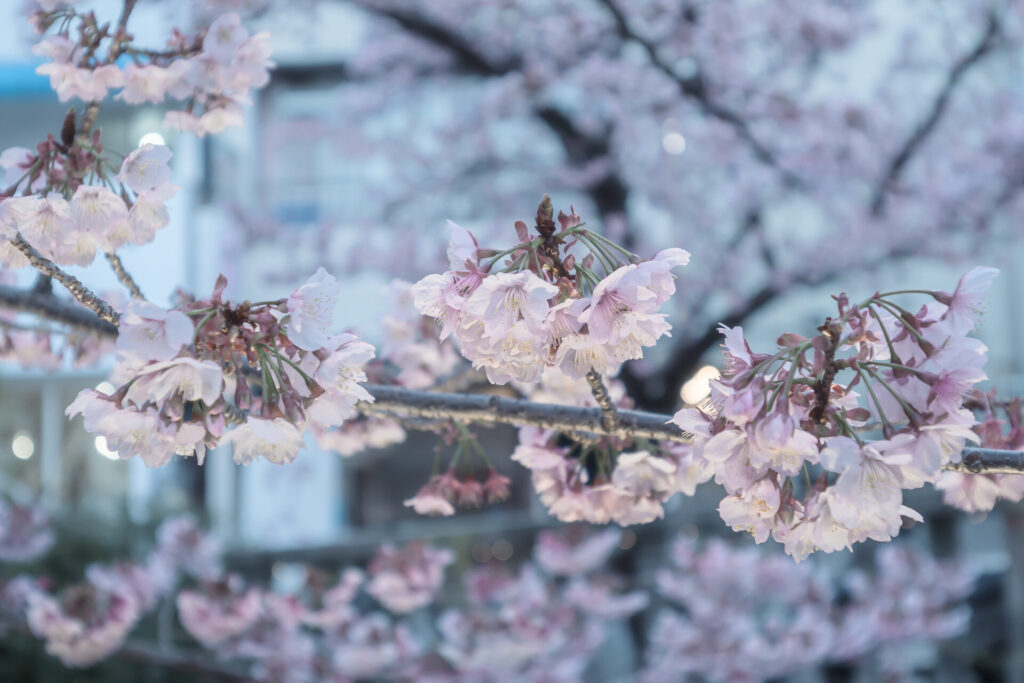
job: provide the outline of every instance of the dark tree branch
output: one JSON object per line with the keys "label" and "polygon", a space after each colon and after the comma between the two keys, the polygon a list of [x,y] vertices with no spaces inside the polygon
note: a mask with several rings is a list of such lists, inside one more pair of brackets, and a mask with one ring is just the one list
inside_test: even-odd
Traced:
{"label": "dark tree branch", "polygon": [[374,396],[374,403],[359,403],[358,408],[362,413],[436,420],[458,420],[489,424],[533,425],[543,428],[573,432],[624,437],[635,437],[686,443],[691,438],[668,420],[670,416],[636,411],[617,411],[617,421],[613,424],[608,423],[603,409],[538,403],[492,395],[447,394],[392,386],[365,384],[367,391]]}
{"label": "dark tree branch", "polygon": [[498,76],[507,74],[519,69],[522,63],[517,59],[509,59],[494,63],[454,30],[432,21],[420,14],[393,7],[383,7],[365,0],[354,0],[356,5],[374,14],[392,20],[408,33],[449,51],[463,67],[472,73],[485,76]]}
{"label": "dark tree branch", "polygon": [[90,309],[103,321],[116,325],[120,315],[106,302],[90,290],[79,280],[66,272],[52,261],[44,256],[29,243],[24,238],[20,233],[16,233],[15,237],[10,240],[28,259],[33,267],[56,280],[62,285],[83,305]]}
{"label": "dark tree branch", "polygon": [[[467,72],[492,77],[505,75],[520,68],[521,60],[511,58],[500,63],[494,63],[454,30],[433,22],[424,16],[393,8],[384,8],[362,0],[356,0],[356,4],[368,11],[393,20],[410,33],[450,52]],[[609,135],[594,137],[583,134],[564,113],[551,106],[538,106],[534,114],[556,134],[570,161],[581,165],[597,159],[610,158]],[[610,173],[585,189],[602,219],[626,214],[628,187],[618,174]],[[636,243],[632,234],[627,233],[623,240],[625,247],[630,248]]]}
{"label": "dark tree branch", "polygon": [[614,0],[598,0],[612,15],[618,33],[622,39],[635,42],[644,49],[652,65],[677,84],[681,93],[695,102],[704,113],[729,125],[737,135],[750,149],[756,159],[777,171],[785,183],[791,187],[801,188],[806,185],[799,176],[784,167],[770,150],[756,138],[747,122],[741,115],[711,98],[707,91],[706,84],[699,74],[689,77],[685,77],[677,73],[674,68],[659,55],[655,46],[649,41],[632,30],[626,17]]}
{"label": "dark tree branch", "polygon": [[944,83],[924,117],[913,130],[890,161],[872,197],[870,211],[871,215],[877,217],[883,214],[889,192],[898,182],[907,164],[937,126],[942,117],[955,90],[969,70],[992,51],[1000,31],[1000,25],[996,13],[991,13],[988,19],[985,30],[973,49],[955,62],[949,72]]}
{"label": "dark tree branch", "polygon": [[[690,442],[690,436],[670,422],[670,415],[630,410],[608,410],[608,406],[591,408],[540,403],[491,395],[455,394],[415,390],[394,386],[364,384],[365,389],[375,398],[374,403],[359,403],[358,408],[363,414],[380,414],[417,421],[430,420],[453,420],[490,424],[530,425],[579,434],[584,433],[625,438],[642,438],[683,443]],[[61,302],[51,295],[0,286],[0,306],[34,311],[46,318],[114,337],[118,334],[116,327],[100,319],[90,311]],[[956,468],[974,473],[1024,472],[1024,454],[980,449],[965,449],[965,464]],[[755,300],[767,303],[776,292],[766,287]],[[599,402],[607,394],[598,376],[595,394]],[[975,451],[981,453],[968,460],[966,454]]]}

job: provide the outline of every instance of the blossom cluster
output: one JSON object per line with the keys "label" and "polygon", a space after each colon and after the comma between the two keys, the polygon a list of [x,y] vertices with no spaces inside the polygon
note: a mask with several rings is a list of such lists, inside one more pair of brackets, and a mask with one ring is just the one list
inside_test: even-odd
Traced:
{"label": "blossom cluster", "polygon": [[22,148],[9,148],[0,155],[0,165],[5,173],[5,189],[0,190],[0,263],[10,268],[22,268],[29,264],[26,255],[8,241],[19,233],[44,256],[61,265],[89,265],[98,251],[112,253],[127,243],[144,244],[153,240],[157,231],[170,222],[165,204],[179,189],[170,183],[170,150],[163,145],[144,144],[126,156],[119,167],[108,167],[97,132],[85,147],[70,134],[63,142],[50,137],[38,145],[35,152]]}
{"label": "blossom cluster", "polygon": [[293,461],[304,444],[301,431],[309,424],[324,429],[339,425],[356,414],[356,402],[374,400],[360,384],[367,379],[361,368],[374,354],[373,347],[349,334],[329,334],[340,285],[322,268],[286,299],[268,302],[232,304],[222,298],[227,281],[219,277],[211,298],[200,300],[184,298],[178,308],[167,310],[140,300],[131,301],[123,310],[117,342],[118,360],[111,380],[117,388],[109,395],[96,389],[84,389],[66,411],[69,417],[82,413],[86,430],[105,437],[109,448],[125,459],[139,455],[149,467],[164,466],[174,455],[195,456],[201,465],[208,449],[232,443],[235,463],[248,464],[260,457],[281,465]]}
{"label": "blossom cluster", "polygon": [[622,525],[645,524],[664,517],[664,503],[677,493],[692,495],[697,484],[711,477],[709,468],[692,466],[689,452],[670,444],[640,449],[624,448],[613,439],[605,438],[591,442],[577,442],[551,430],[523,426],[519,433],[519,443],[511,458],[530,469],[532,485],[540,500],[557,519],[564,522],[586,521],[593,524],[616,523]]}
{"label": "blossom cluster", "polygon": [[683,409],[672,420],[692,436],[691,458],[709,468],[728,494],[719,505],[719,514],[731,528],[751,533],[758,543],[772,536],[798,561],[818,549],[829,553],[868,539],[887,541],[898,534],[906,519],[922,520],[919,514],[903,505],[902,491],[938,481],[943,466],[959,461],[965,442],[978,442],[973,414],[962,406],[966,395],[985,376],[986,346],[967,335],[973,328],[980,302],[998,270],[977,267],[960,279],[953,293],[927,291],[931,299],[914,314],[901,305],[902,298],[919,292],[878,293],[852,306],[845,295],[838,297],[838,317],[828,319],[811,340],[794,334],[782,335],[776,354],[754,353],[744,339],[742,328],[724,328],[726,369],[721,379],[712,383],[711,410]]}
{"label": "blossom cluster", "polygon": [[[51,60],[37,68],[37,72],[48,77],[61,102],[75,98],[88,102],[101,101],[112,90],[120,90],[116,97],[128,104],[162,104],[167,97],[184,102],[183,109],[166,112],[164,124],[200,135],[215,133],[242,123],[242,105],[249,103],[251,91],[269,83],[270,53],[269,34],[265,32],[250,36],[236,13],[224,14],[215,19],[203,33],[190,39],[175,30],[165,50],[149,50],[133,45],[131,36],[123,31],[112,33],[100,26],[92,13],[78,14],[68,8],[37,12],[32,19],[41,33],[56,25],[61,28],[57,34],[45,37],[35,48],[36,53]],[[77,19],[78,36],[73,40],[68,27]],[[121,55],[132,61],[122,65]]]}
{"label": "blossom cluster", "polygon": [[737,548],[715,540],[701,548],[691,539],[679,538],[672,549],[672,567],[657,571],[657,589],[669,602],[685,611],[661,608],[653,623],[641,680],[659,683],[690,680],[695,675],[706,681],[768,680],[781,678],[822,665],[855,662],[867,668],[869,656],[890,680],[911,672],[898,669],[913,661],[905,655],[911,644],[930,646],[934,660],[934,643],[966,632],[970,613],[963,601],[972,592],[975,575],[960,564],[945,563],[905,546],[880,547],[873,572],[849,569],[838,586],[826,572],[807,564],[796,566],[783,555],[762,553],[754,548]]}
{"label": "blossom cluster", "polygon": [[414,496],[404,501],[404,505],[411,508],[420,515],[439,516],[450,516],[455,514],[457,507],[477,508],[484,504],[497,503],[505,500],[509,497],[510,479],[489,467],[482,481],[476,481],[471,473],[461,476],[453,466],[441,473],[432,475],[425,485],[419,489]]}
{"label": "blossom cluster", "polygon": [[194,524],[185,518],[175,518],[164,523],[158,534],[158,544],[144,560],[138,563],[124,562],[112,565],[91,565],[84,580],[55,594],[48,591],[42,582],[24,578],[8,583],[3,592],[8,599],[24,609],[29,628],[34,635],[46,641],[46,650],[68,666],[79,667],[89,666],[113,653],[124,641],[143,615],[155,607],[159,599],[170,595],[182,576],[207,576],[219,571],[219,549],[214,541],[198,531]]}
{"label": "blossom cluster", "polygon": [[380,610],[363,611],[360,607],[362,593],[373,597],[389,612],[400,615],[423,609],[435,600],[443,582],[445,567],[454,560],[451,551],[413,542],[401,548],[381,546],[365,571],[352,567],[342,570],[332,585],[323,573],[310,569],[301,592],[284,594],[246,585],[240,576],[228,574],[179,593],[176,602],[180,619],[185,630],[202,645],[215,650],[220,658],[248,661],[255,680],[290,681],[320,680],[332,676],[344,680],[389,676],[413,665],[423,649],[408,627]]}
{"label": "blossom cluster", "polygon": [[390,544],[381,545],[368,567],[371,577],[365,589],[391,612],[398,614],[411,612],[432,602],[443,582],[445,569],[455,560],[454,555],[450,550],[432,548],[421,542],[412,542],[400,549]]}
{"label": "blossom cluster", "polygon": [[[1012,474],[972,474],[963,472],[943,471],[935,486],[942,491],[944,503],[971,513],[989,512],[999,499],[1019,503],[1024,497],[1024,476]],[[973,427],[979,438],[981,447],[1001,450],[1024,451],[1024,411],[1020,398],[998,403],[992,396],[976,392],[975,403],[980,405],[984,418]],[[1006,417],[1006,421],[999,419],[998,414],[1000,408]]]}
{"label": "blossom cluster", "polygon": [[550,198],[546,196],[537,211],[535,237],[521,220],[515,224],[520,243],[500,252],[480,248],[473,234],[453,223],[448,251],[449,271],[424,277],[412,287],[417,310],[440,321],[442,340],[453,334],[464,356],[485,371],[491,383],[535,382],[546,367],[556,366],[572,377],[582,377],[591,371],[612,376],[624,361],[643,357],[643,348],[652,346],[671,329],[659,309],[676,292],[672,269],[689,262],[689,254],[681,249],[667,249],[646,261],[594,232],[585,229],[576,213],[559,213],[557,227]]}

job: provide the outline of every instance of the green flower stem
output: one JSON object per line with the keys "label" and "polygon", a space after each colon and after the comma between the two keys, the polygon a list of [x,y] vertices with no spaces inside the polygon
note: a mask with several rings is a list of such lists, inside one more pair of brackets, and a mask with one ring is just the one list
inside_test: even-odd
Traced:
{"label": "green flower stem", "polygon": [[920,412],[915,409],[906,402],[881,376],[878,372],[871,367],[867,367],[866,370],[874,379],[884,386],[897,401],[900,405],[909,421],[914,422],[916,417],[921,417]]}
{"label": "green flower stem", "polygon": [[883,408],[870,383],[866,372],[858,363],[857,371],[869,393],[873,402],[877,409],[887,437],[892,427],[886,416]]}

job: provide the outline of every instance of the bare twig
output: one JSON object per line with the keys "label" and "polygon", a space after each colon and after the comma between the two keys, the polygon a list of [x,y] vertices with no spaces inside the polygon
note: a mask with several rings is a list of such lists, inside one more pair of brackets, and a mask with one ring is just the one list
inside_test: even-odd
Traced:
{"label": "bare twig", "polygon": [[67,273],[52,261],[45,257],[23,238],[22,234],[18,233],[10,242],[25,254],[33,267],[56,280],[61,284],[82,304],[93,311],[101,320],[112,324],[116,326],[120,315],[106,302],[99,297],[73,276]]}
{"label": "bare twig", "polygon": [[145,299],[139,287],[130,274],[128,273],[118,255],[114,252],[104,252],[105,256],[119,280],[129,291],[134,299]]}

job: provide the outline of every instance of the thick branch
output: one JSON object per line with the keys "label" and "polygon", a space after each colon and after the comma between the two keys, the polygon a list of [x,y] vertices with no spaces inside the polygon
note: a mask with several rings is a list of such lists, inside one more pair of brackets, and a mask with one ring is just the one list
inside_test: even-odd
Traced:
{"label": "thick branch", "polygon": [[609,429],[604,426],[604,412],[600,409],[537,403],[491,395],[447,394],[414,390],[390,386],[366,384],[365,388],[375,397],[375,403],[359,403],[359,409],[364,413],[443,420],[449,419],[494,424],[531,425],[549,429],[626,437],[635,437],[687,443],[691,438],[668,420],[669,416],[636,411],[618,411],[618,424]]}
{"label": "thick branch", "polygon": [[[365,414],[381,414],[399,418],[414,418],[418,420],[454,420],[490,424],[528,425],[569,432],[641,438],[684,443],[690,442],[690,436],[671,423],[669,415],[629,410],[614,410],[614,421],[609,419],[609,413],[601,408],[589,408],[537,403],[491,395],[455,394],[415,390],[393,386],[367,384],[363,385],[375,398],[374,403],[360,403],[358,409]],[[117,327],[100,319],[92,313],[57,299],[50,294],[34,291],[23,291],[0,285],[0,307],[33,312],[42,317],[112,337],[117,337]],[[965,448],[963,463],[948,468],[971,473],[1011,473],[1024,474],[1024,453],[987,449]],[[595,396],[601,402],[601,392],[595,391]],[[602,389],[604,383],[597,377]]]}
{"label": "thick branch", "polygon": [[1024,474],[1024,452],[969,447],[962,450],[962,462],[947,466],[946,469],[971,474]]}
{"label": "thick branch", "polygon": [[10,241],[25,254],[32,266],[61,283],[78,301],[91,310],[101,319],[116,326],[120,315],[106,302],[96,295],[77,279],[64,271],[56,264],[45,257],[29,243],[19,233]]}
{"label": "thick branch", "polygon": [[24,290],[0,285],[0,308],[32,313],[40,317],[91,332],[111,337],[117,337],[117,327],[109,322],[101,319],[92,312],[68,301],[59,299],[51,294],[34,290]]}
{"label": "thick branch", "polygon": [[871,202],[871,215],[880,216],[884,210],[889,191],[898,181],[906,165],[936,127],[947,107],[952,94],[967,72],[992,50],[1000,29],[998,17],[994,13],[989,15],[985,31],[973,49],[955,62],[947,76],[946,80],[925,116],[915,128],[893,157],[876,189]]}
{"label": "thick branch", "polygon": [[[617,412],[618,424],[609,427],[604,424],[604,414],[601,409],[538,403],[489,395],[444,394],[389,386],[366,384],[365,388],[375,397],[375,403],[360,403],[357,408],[365,414],[381,414],[396,417],[413,417],[421,419],[452,420],[494,424],[528,425],[567,432],[644,438],[689,444],[691,436],[669,421],[670,416],[646,412],[623,410]],[[1024,452],[977,448],[964,448],[962,464],[950,465],[946,469],[976,474],[994,474],[1003,473],[1024,474]]]}

